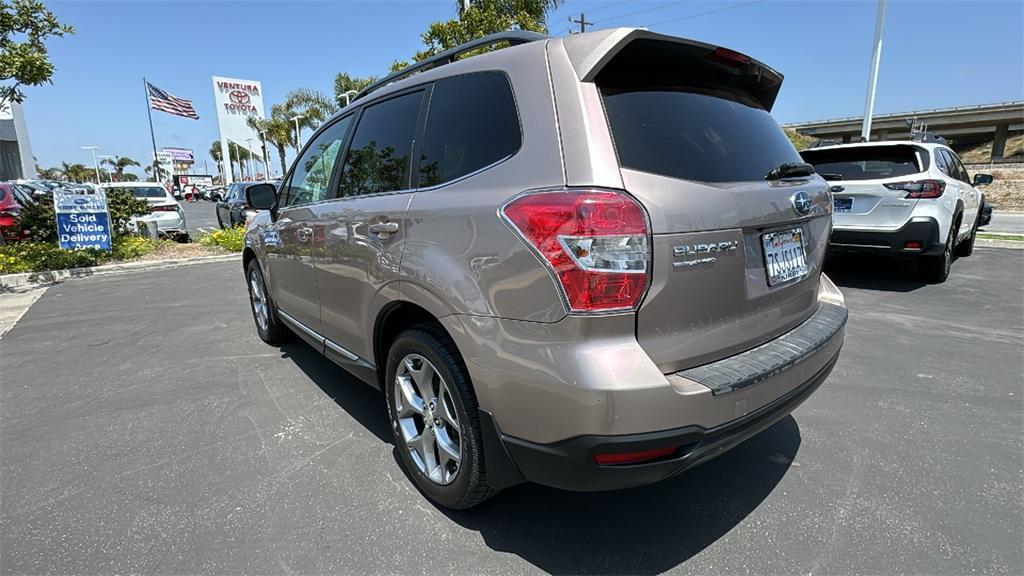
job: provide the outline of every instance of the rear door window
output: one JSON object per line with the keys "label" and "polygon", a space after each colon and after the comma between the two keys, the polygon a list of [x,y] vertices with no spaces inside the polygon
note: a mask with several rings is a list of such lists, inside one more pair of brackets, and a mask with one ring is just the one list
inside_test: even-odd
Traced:
{"label": "rear door window", "polygon": [[924,171],[924,157],[916,146],[891,145],[882,146],[856,146],[828,149],[804,150],[801,154],[805,161],[813,165],[817,173],[827,180],[872,180],[913,175]]}
{"label": "rear door window", "polygon": [[363,111],[346,156],[339,183],[338,196],[345,197],[410,189],[409,178],[410,159],[424,91],[417,91],[369,106]]}
{"label": "rear door window", "polygon": [[667,88],[627,87],[605,87],[600,89],[620,162],[623,167],[688,180],[715,182],[763,180],[768,172],[785,162],[801,162],[800,157],[788,139],[767,111],[750,104],[711,95]]}
{"label": "rear door window", "polygon": [[426,187],[446,183],[486,167],[515,153],[521,145],[521,132],[513,94],[508,79],[500,72],[486,72],[448,78],[435,83],[430,100],[419,165],[419,185]]}

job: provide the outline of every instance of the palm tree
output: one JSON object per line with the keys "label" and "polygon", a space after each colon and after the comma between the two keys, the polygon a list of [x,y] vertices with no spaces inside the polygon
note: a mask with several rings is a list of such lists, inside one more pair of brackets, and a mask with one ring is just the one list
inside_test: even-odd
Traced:
{"label": "palm tree", "polygon": [[62,162],[59,171],[65,180],[79,183],[90,180],[95,177],[95,171],[80,163],[72,163]]}
{"label": "palm tree", "polygon": [[[261,153],[257,159],[262,164],[266,164],[265,159],[269,158],[267,147],[267,132],[269,121],[265,119],[254,116],[249,116],[246,121],[248,126],[256,133],[259,139],[261,147]],[[269,166],[264,166],[265,177],[269,179],[270,173]]]}
{"label": "palm tree", "polygon": [[138,162],[128,157],[115,156],[115,159],[105,159],[101,161],[101,164],[106,164],[112,166],[116,181],[125,181],[125,169],[130,166],[141,166]]}

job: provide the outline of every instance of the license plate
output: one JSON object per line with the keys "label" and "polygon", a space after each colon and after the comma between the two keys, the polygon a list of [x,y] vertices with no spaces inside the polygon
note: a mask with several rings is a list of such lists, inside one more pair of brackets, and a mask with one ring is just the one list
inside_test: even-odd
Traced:
{"label": "license plate", "polygon": [[807,274],[808,270],[802,238],[802,229],[796,228],[787,230],[765,233],[762,237],[765,259],[765,263],[769,287],[799,278]]}
{"label": "license plate", "polygon": [[833,198],[834,206],[834,212],[839,213],[848,213],[852,211],[853,198]]}

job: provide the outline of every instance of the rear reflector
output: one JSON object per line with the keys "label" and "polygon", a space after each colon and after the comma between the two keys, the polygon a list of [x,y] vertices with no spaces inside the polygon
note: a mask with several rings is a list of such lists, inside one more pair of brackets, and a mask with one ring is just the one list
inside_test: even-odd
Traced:
{"label": "rear reflector", "polygon": [[600,465],[613,465],[632,464],[660,459],[671,455],[678,449],[675,447],[668,447],[641,451],[618,453],[602,453],[594,454],[593,458],[596,463]]}
{"label": "rear reflector", "polygon": [[920,250],[922,247],[922,243],[917,241],[911,241],[905,243],[905,249],[914,250]]}

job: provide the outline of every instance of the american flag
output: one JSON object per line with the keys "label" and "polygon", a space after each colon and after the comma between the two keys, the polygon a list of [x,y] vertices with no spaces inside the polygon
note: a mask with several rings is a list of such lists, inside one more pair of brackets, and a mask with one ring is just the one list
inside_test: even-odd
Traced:
{"label": "american flag", "polygon": [[197,120],[200,119],[193,106],[192,101],[175,97],[169,93],[151,84],[147,81],[146,83],[150,99],[151,108],[171,114]]}

